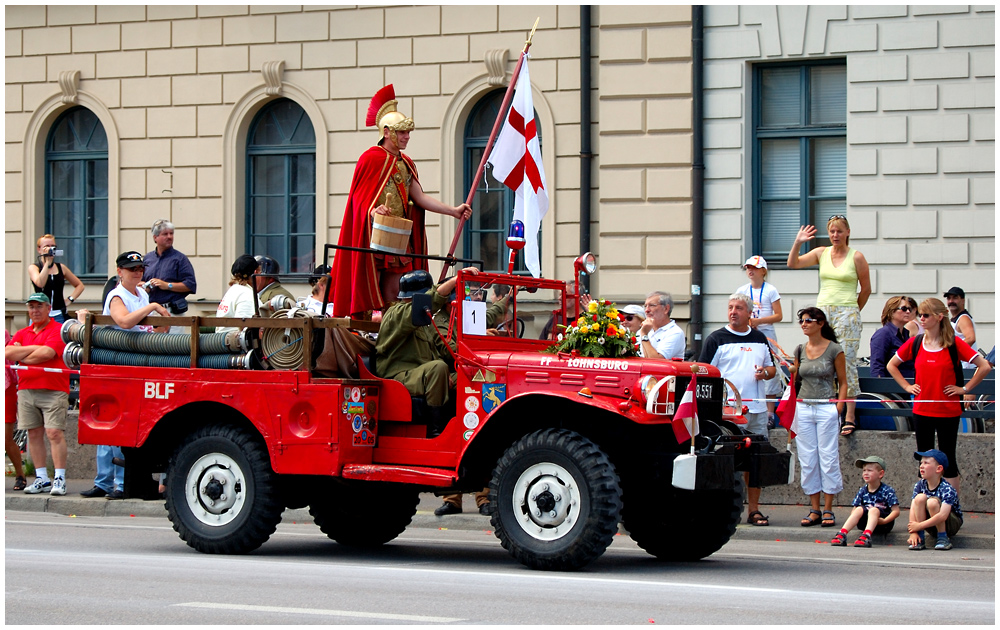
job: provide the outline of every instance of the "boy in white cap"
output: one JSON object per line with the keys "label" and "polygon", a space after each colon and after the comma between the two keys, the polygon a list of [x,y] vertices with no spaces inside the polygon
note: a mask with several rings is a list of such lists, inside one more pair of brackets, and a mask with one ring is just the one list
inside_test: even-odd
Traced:
{"label": "boy in white cap", "polygon": [[[735,292],[750,295],[753,305],[750,323],[751,327],[757,329],[768,338],[773,352],[777,349],[773,345],[776,340],[776,332],[773,324],[781,321],[783,317],[780,300],[780,294],[772,284],[765,282],[767,274],[767,262],[762,256],[754,255],[747,259],[742,267],[746,272],[750,282],[738,288]],[[768,428],[773,428],[777,423],[775,412],[777,401],[783,389],[781,379],[777,378],[767,381],[765,392],[768,400],[767,405],[769,419]]]}

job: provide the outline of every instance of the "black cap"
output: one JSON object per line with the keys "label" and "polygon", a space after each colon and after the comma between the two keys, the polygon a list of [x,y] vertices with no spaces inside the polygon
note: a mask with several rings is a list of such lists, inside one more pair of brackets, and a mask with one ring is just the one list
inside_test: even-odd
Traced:
{"label": "black cap", "polygon": [[116,265],[118,268],[129,269],[140,267],[145,267],[143,256],[139,252],[133,251],[127,251],[119,255],[116,260]]}
{"label": "black cap", "polygon": [[249,277],[255,273],[258,264],[255,258],[247,254],[245,254],[238,257],[234,262],[231,268],[231,272],[233,276],[238,276]]}
{"label": "black cap", "polygon": [[954,286],[943,294],[944,298],[952,295],[965,299],[965,293],[963,289],[959,287]]}

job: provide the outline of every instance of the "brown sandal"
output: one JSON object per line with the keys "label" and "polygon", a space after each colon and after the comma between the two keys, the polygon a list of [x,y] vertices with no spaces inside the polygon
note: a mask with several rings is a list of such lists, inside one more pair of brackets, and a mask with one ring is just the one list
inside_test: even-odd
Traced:
{"label": "brown sandal", "polygon": [[21,476],[17,476],[15,480],[14,484],[12,488],[13,491],[23,491],[26,486],[26,481],[25,477]]}
{"label": "brown sandal", "polygon": [[809,509],[810,510],[806,517],[803,518],[801,522],[801,526],[806,527],[817,525],[821,523],[822,519],[818,518],[813,519],[811,516],[815,514],[818,517],[822,517],[822,513],[818,510]]}

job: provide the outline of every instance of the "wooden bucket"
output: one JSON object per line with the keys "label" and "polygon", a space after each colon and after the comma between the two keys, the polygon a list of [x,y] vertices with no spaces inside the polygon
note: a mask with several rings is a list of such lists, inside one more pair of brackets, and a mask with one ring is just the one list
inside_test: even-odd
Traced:
{"label": "wooden bucket", "polygon": [[393,254],[406,254],[413,221],[389,215],[375,214],[373,218],[373,228],[371,238],[371,248]]}

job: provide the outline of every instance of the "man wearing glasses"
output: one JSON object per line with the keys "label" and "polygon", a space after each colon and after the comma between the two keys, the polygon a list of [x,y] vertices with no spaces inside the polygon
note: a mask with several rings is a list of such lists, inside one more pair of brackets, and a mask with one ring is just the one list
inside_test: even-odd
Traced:
{"label": "man wearing glasses", "polygon": [[642,322],[638,332],[640,344],[640,354],[646,358],[658,358],[683,360],[686,346],[686,337],[676,322],[671,319],[673,303],[671,294],[661,291],[655,291],[648,294],[644,306],[644,312],[646,319]]}

